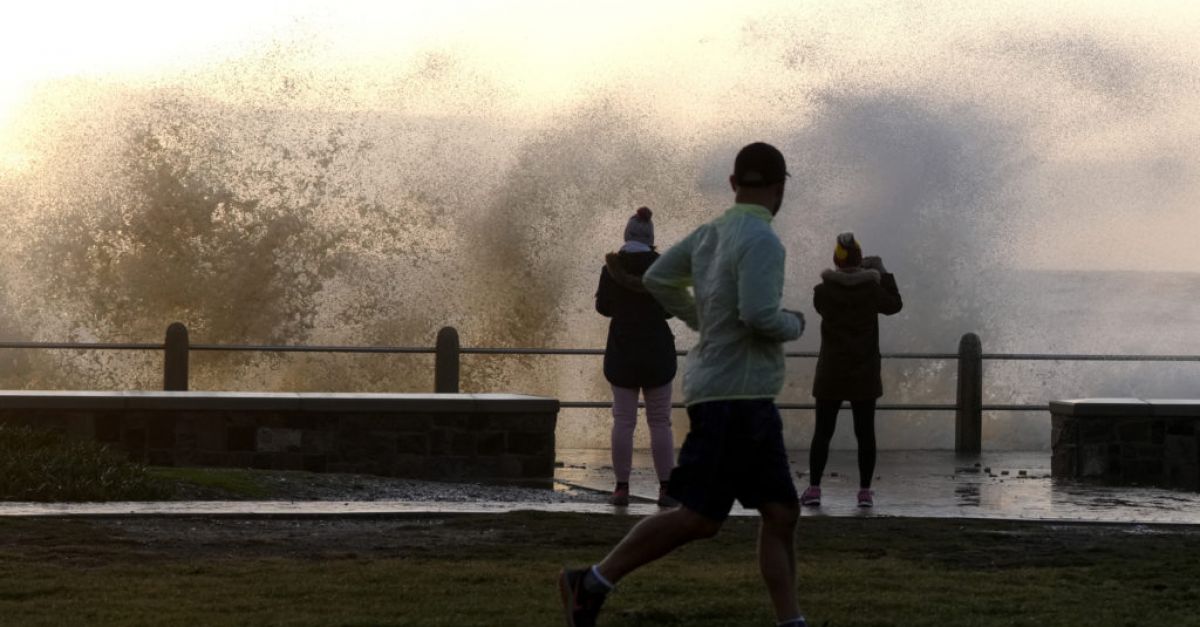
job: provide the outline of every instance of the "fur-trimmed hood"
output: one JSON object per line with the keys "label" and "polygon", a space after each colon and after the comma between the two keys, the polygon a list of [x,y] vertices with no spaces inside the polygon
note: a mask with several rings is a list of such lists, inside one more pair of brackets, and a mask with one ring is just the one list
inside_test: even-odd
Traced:
{"label": "fur-trimmed hood", "polygon": [[605,266],[609,274],[615,282],[625,288],[635,292],[643,293],[647,293],[642,280],[641,276],[634,274],[626,269],[620,253],[606,253],[605,260]]}
{"label": "fur-trimmed hood", "polygon": [[821,274],[822,282],[814,287],[813,304],[821,318],[821,346],[813,381],[813,397],[820,399],[864,400],[882,397],[881,362],[879,347],[879,316],[898,313],[903,305],[893,274],[859,266],[838,271],[827,270]]}
{"label": "fur-trimmed hood", "polygon": [[827,283],[834,284],[845,287],[854,287],[870,283],[880,284],[881,280],[881,276],[880,272],[874,269],[851,268],[839,270],[828,269],[822,272],[821,277],[822,281]]}

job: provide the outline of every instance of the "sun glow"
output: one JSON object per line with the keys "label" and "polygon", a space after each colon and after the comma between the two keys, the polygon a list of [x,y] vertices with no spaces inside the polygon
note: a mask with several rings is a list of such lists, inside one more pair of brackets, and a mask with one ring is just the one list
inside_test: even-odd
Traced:
{"label": "sun glow", "polygon": [[24,118],[37,117],[30,104],[38,90],[58,81],[81,79],[114,82],[152,82],[196,66],[237,55],[258,38],[269,36],[277,22],[300,4],[284,2],[238,2],[222,0],[196,5],[129,0],[122,2],[59,2],[15,3],[5,7],[3,24],[0,28],[0,57],[6,60],[4,72],[0,73],[0,167],[18,167],[30,158],[18,148]]}
{"label": "sun glow", "polygon": [[[732,8],[726,3],[673,1],[649,3],[621,2],[597,4],[547,2],[542,0],[427,2],[214,0],[200,5],[129,0],[102,3],[82,2],[25,3],[5,9],[5,26],[0,27],[0,55],[10,61],[0,79],[0,129],[14,124],[15,113],[40,87],[70,78],[142,85],[189,85],[213,98],[256,98],[244,85],[228,86],[229,75],[253,76],[253,65],[267,60],[302,77],[325,99],[315,106],[390,107],[389,83],[408,67],[427,72],[461,72],[463,80],[477,83],[495,106],[523,116],[549,112],[610,89],[619,97],[623,89],[640,90],[630,98],[645,99],[647,88],[659,106],[688,108],[703,114],[703,94],[748,77],[739,51],[747,34],[738,26],[746,19],[768,11],[774,2]],[[403,110],[435,114],[447,104],[436,99],[422,105],[417,98]],[[340,92],[343,102],[328,102],[332,91]]]}

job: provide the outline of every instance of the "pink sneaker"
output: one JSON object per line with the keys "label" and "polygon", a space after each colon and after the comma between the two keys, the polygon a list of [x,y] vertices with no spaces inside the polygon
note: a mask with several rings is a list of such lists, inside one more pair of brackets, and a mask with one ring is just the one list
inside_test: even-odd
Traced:
{"label": "pink sneaker", "polygon": [[627,507],[630,503],[630,493],[628,487],[617,487],[613,492],[609,500],[609,503],[614,506],[621,507]]}
{"label": "pink sneaker", "polygon": [[873,507],[873,491],[869,489],[865,488],[859,490],[857,497],[858,507],[865,508]]}
{"label": "pink sneaker", "polygon": [[818,486],[809,485],[800,497],[800,502],[802,506],[818,507],[820,506],[821,498],[821,488]]}

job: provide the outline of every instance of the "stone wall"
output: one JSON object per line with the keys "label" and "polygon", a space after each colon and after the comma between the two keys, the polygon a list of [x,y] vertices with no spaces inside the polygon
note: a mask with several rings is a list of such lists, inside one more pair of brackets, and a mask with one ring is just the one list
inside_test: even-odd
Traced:
{"label": "stone wall", "polygon": [[1200,400],[1083,399],[1071,401],[1055,401],[1050,404],[1052,419],[1052,476],[1093,480],[1116,485],[1150,485],[1200,491]]}
{"label": "stone wall", "polygon": [[131,460],[166,466],[237,467],[325,472],[350,472],[414,478],[493,481],[550,484],[554,470],[556,420],[559,404],[556,399],[502,394],[306,394],[194,392],[4,392],[0,392],[0,423],[56,429],[81,438],[94,439],[127,454]]}

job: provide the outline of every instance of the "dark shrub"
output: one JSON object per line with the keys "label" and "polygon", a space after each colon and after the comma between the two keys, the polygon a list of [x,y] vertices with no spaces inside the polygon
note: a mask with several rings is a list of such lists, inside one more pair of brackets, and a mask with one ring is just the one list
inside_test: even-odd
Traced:
{"label": "dark shrub", "polygon": [[0,425],[0,501],[85,501],[150,500],[168,498],[172,491],[167,483],[148,474],[144,466],[128,462],[103,446],[93,442],[70,439],[55,431]]}

